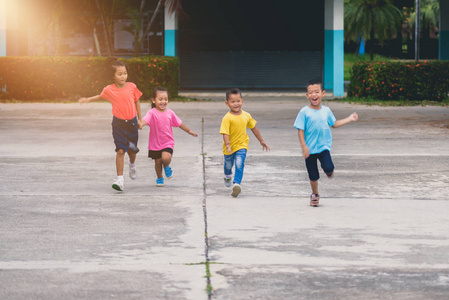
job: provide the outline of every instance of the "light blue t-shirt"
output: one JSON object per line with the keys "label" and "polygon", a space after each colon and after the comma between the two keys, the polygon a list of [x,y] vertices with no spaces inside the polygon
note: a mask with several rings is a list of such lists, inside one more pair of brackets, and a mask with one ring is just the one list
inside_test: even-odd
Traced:
{"label": "light blue t-shirt", "polygon": [[331,150],[332,136],[330,126],[334,126],[336,119],[329,107],[322,105],[321,109],[317,110],[313,109],[308,106],[302,108],[298,114],[294,124],[294,128],[304,130],[305,141],[308,148],[309,148],[310,154],[317,154],[322,152],[325,150]]}

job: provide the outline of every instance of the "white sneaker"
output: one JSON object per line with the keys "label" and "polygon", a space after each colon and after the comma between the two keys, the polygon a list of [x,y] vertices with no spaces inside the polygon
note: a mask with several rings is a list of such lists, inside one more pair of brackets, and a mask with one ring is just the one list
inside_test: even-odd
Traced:
{"label": "white sneaker", "polygon": [[241,190],[241,186],[239,184],[235,183],[234,183],[232,191],[231,196],[236,197],[240,194]]}
{"label": "white sneaker", "polygon": [[117,179],[116,179],[113,181],[112,188],[118,191],[124,191],[124,180],[122,179],[123,180]]}
{"label": "white sneaker", "polygon": [[224,183],[226,187],[231,187],[232,183],[232,177],[226,177],[226,174],[224,178]]}
{"label": "white sneaker", "polygon": [[132,180],[136,179],[137,176],[136,172],[136,168],[135,164],[134,166],[129,165],[129,175]]}

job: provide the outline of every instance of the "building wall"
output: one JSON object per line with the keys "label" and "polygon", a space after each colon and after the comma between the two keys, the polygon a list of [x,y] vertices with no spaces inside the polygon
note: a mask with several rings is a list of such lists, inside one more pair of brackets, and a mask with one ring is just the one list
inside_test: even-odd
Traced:
{"label": "building wall", "polygon": [[322,73],[324,38],[324,0],[303,2],[299,1],[255,0],[230,0],[226,1],[216,0],[184,0],[183,6],[189,18],[179,23],[179,53],[181,64],[181,86],[185,88],[205,88],[238,86],[244,88],[295,88],[304,87],[310,78],[322,78]]}

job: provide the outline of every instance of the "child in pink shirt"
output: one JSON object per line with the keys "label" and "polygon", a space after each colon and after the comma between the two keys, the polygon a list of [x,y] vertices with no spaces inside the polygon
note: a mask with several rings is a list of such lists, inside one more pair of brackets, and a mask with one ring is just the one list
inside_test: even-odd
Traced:
{"label": "child in pink shirt", "polygon": [[176,114],[171,109],[167,108],[168,102],[168,90],[162,87],[158,87],[153,91],[152,100],[152,109],[149,110],[139,123],[139,128],[141,129],[146,125],[150,126],[148,150],[149,148],[148,156],[155,161],[155,170],[157,175],[156,186],[164,186],[164,179],[162,175],[162,167],[168,180],[174,175],[170,166],[174,145],[175,144],[172,127],[179,127],[190,135],[197,137],[199,135],[188,128]]}

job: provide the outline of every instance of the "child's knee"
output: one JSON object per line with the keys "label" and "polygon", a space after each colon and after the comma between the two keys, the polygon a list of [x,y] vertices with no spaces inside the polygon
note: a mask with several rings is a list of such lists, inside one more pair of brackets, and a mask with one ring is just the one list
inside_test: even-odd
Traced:
{"label": "child's knee", "polygon": [[327,175],[329,176],[330,175],[334,172],[334,167],[333,165],[331,166],[327,166],[324,168],[323,166],[323,170],[326,174]]}

